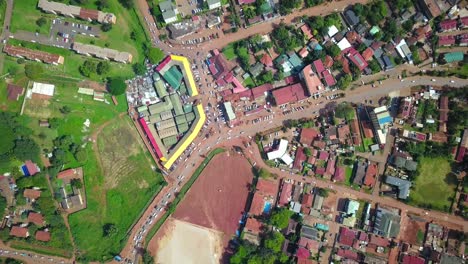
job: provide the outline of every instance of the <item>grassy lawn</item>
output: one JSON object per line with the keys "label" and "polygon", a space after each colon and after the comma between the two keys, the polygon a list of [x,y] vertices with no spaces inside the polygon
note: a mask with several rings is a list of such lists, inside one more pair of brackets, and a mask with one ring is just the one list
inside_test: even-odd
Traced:
{"label": "grassy lawn", "polygon": [[[38,0],[23,0],[19,1],[14,1],[14,4],[12,16],[10,30],[13,34],[19,30],[22,30],[32,32],[37,32],[48,35],[52,19],[56,16],[55,15],[43,13],[40,9],[37,8]],[[46,18],[47,23],[40,28],[35,22],[41,17]]]}
{"label": "grassy lawn", "polygon": [[[77,94],[78,84],[65,78],[55,80],[56,88],[54,97],[48,101],[27,101],[25,112],[28,125],[33,131],[33,138],[38,141],[41,147],[48,147],[52,145],[51,141],[57,136],[70,135],[75,143],[85,147],[88,155],[87,161],[83,164],[78,163],[69,152],[67,163],[64,168],[84,166],[84,179],[88,204],[88,208],[69,217],[75,241],[80,252],[80,259],[89,260],[101,260],[108,259],[116,252],[120,250],[121,243],[125,238],[127,230],[140,213],[152,195],[157,193],[161,185],[162,177],[153,171],[149,153],[144,149],[135,131],[127,117],[119,118],[118,114],[126,111],[125,96],[118,96],[119,105],[107,104],[93,100],[91,96]],[[99,159],[104,165],[99,165],[97,156],[87,138],[101,125],[110,120],[115,121],[103,130],[97,141],[99,148]],[[57,116],[61,121],[57,129],[38,128],[38,120]],[[112,237],[102,238],[102,226],[107,223],[115,224],[117,231]],[[61,114],[59,110],[64,105],[71,107],[71,112],[66,115]],[[90,129],[85,129],[83,123],[88,118],[91,123]],[[106,95],[106,100],[111,101],[110,96]],[[118,158],[110,161],[109,157]],[[44,132],[46,136],[38,136]]]}
{"label": "grassy lawn", "polygon": [[345,173],[345,185],[350,186],[351,186],[352,182],[351,177],[352,179],[353,172],[353,168],[348,166],[346,166]]}
{"label": "grassy lawn", "polygon": [[[0,4],[0,25],[3,25],[4,21],[4,17],[6,9],[6,1],[1,1]],[[1,28],[0,30],[0,34],[1,32],[3,28]]]}
{"label": "grassy lawn", "polygon": [[[119,252],[126,238],[126,233],[137,217],[146,206],[147,202],[162,188],[163,178],[152,169],[154,165],[148,152],[143,149],[143,145],[131,124],[127,116],[114,119],[111,124],[103,129],[98,139],[98,153],[94,153],[90,148],[87,155],[94,157],[84,165],[84,172],[88,205],[87,209],[71,215],[69,220],[76,243],[82,253],[81,260],[97,260],[101,261],[111,259],[115,253]],[[111,236],[103,237],[103,228],[104,224],[115,224],[117,232]]]}
{"label": "grassy lawn", "polygon": [[369,152],[370,150],[370,146],[374,144],[374,142],[373,138],[364,138],[363,141],[364,148],[365,152]]}
{"label": "grassy lawn", "polygon": [[229,45],[223,48],[222,52],[225,56],[227,60],[231,60],[237,58],[237,55],[235,53],[234,46],[231,44],[229,44]]}
{"label": "grassy lawn", "polygon": [[410,202],[415,205],[425,207],[430,207],[434,209],[445,211],[448,211],[455,193],[456,181],[455,176],[449,176],[451,169],[449,161],[443,158],[422,158],[419,163],[420,165],[419,174],[413,184],[413,189],[410,193]]}
{"label": "grassy lawn", "polygon": [[246,87],[253,88],[255,85],[255,83],[254,83],[252,78],[250,77],[249,77],[245,79],[243,83],[244,86]]}

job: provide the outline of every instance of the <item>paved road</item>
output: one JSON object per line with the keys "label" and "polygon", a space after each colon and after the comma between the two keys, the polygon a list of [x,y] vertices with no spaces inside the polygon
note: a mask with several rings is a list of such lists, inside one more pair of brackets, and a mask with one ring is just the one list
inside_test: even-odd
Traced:
{"label": "paved road", "polygon": [[[7,0],[6,3],[7,4],[5,14],[4,22],[2,30],[0,37],[0,41],[2,41],[1,45],[0,43],[0,47],[3,51],[3,40],[7,37],[9,36],[9,31],[12,13],[13,7],[13,0]],[[3,62],[5,54],[1,54],[3,55],[0,55],[0,74],[4,73],[3,72],[3,67],[4,63]]]}
{"label": "paved road", "polygon": [[[149,225],[150,216],[156,213],[154,208],[161,208],[163,200],[171,203],[173,196],[169,199],[163,197],[168,193],[173,193],[174,188],[179,185],[183,185],[203,159],[202,155],[207,153],[217,146],[227,146],[231,143],[239,141],[240,136],[252,136],[259,132],[281,125],[282,121],[286,119],[295,119],[303,117],[310,117],[312,112],[317,111],[323,107],[324,98],[311,102],[302,104],[308,107],[305,111],[298,111],[286,116],[278,113],[274,119],[268,123],[254,124],[246,122],[241,126],[232,129],[213,123],[200,135],[204,135],[208,129],[213,128],[216,133],[207,139],[199,137],[193,142],[194,149],[192,154],[186,161],[182,163],[169,175],[174,181],[161,191],[135,225],[128,241],[121,253],[123,257],[127,257],[136,262],[137,258],[134,238],[141,234],[141,243],[145,240],[146,232],[165,211],[161,210]],[[240,29],[237,33],[231,34],[204,44],[194,51],[188,50],[186,45],[173,45],[159,41],[159,32],[154,25],[155,21],[149,12],[149,8],[146,0],[138,0],[137,5],[142,15],[145,19],[146,28],[150,35],[153,44],[164,50],[166,54],[182,54],[194,60],[198,66],[202,80],[201,97],[205,107],[208,101],[216,106],[216,100],[210,93],[215,91],[213,87],[208,88],[207,84],[211,82],[211,77],[203,73],[202,66],[202,60],[209,50],[216,48],[221,48],[229,42],[245,38],[252,35],[270,32],[281,20],[289,24],[294,18],[304,15],[324,15],[342,9],[350,4],[359,2],[363,3],[368,2],[363,0],[332,2],[334,3],[303,10],[279,19],[267,22],[245,29]],[[374,88],[370,85],[363,85],[357,89],[345,91],[346,97],[335,102],[345,101],[360,103],[367,99],[374,99],[387,95],[391,92],[408,92],[409,87],[417,85],[450,85],[450,79],[437,78],[437,82],[432,82],[430,77],[416,77],[408,78],[402,82],[396,78],[403,69],[415,72],[420,69],[414,66],[406,65],[388,73],[383,73],[370,77],[362,78],[366,82],[388,75],[389,79],[378,85]],[[363,199],[373,200],[392,205],[401,206],[397,201],[385,198],[374,199],[374,196],[358,192],[326,182],[319,181],[321,185],[336,188],[344,192],[359,196],[364,195]],[[459,219],[441,213],[440,217],[459,224]],[[457,79],[453,86],[459,87],[467,85],[468,81]],[[413,208],[411,212],[424,213],[422,209]],[[177,180],[181,175],[185,177],[183,181]],[[410,208],[403,204],[401,208]],[[292,177],[301,178],[293,175]]]}
{"label": "paved road", "polygon": [[[238,141],[241,137],[247,140],[246,136],[254,136],[257,132],[261,132],[281,125],[284,120],[289,119],[296,119],[304,117],[310,117],[312,112],[320,110],[325,104],[320,104],[320,102],[326,102],[323,97],[318,100],[314,100],[311,104],[305,103],[301,105],[308,106],[307,110],[294,112],[288,115],[276,114],[273,122],[264,122],[255,124],[251,123],[230,129],[224,126],[219,129],[215,127],[215,134],[207,139],[199,137],[194,141],[193,145],[200,145],[186,162],[181,163],[169,176],[175,179],[178,175],[184,175],[186,181],[202,161],[203,157],[199,156],[207,153],[216,147],[229,146],[235,141],[239,145],[243,145]],[[365,85],[356,89],[345,91],[345,97],[334,102],[348,101],[358,103],[363,102],[364,98],[373,99],[382,97],[392,92],[401,92],[405,94],[409,94],[409,88],[418,85],[451,85],[455,87],[463,87],[468,85],[468,80],[444,78],[436,78],[436,82],[431,81],[430,77],[422,77],[418,76],[409,78],[402,82],[396,78],[386,80],[378,87],[373,88],[371,85]],[[381,197],[355,191],[345,187],[324,181],[320,181],[320,186],[327,187],[331,186],[340,192],[355,196],[361,199],[369,200],[396,207],[418,214],[425,214],[424,210],[408,206],[390,198]],[[133,256],[134,242],[131,238],[145,225],[148,230],[152,225],[145,224],[148,220],[148,218],[154,211],[154,207],[160,205],[165,194],[176,186],[180,181],[176,180],[173,185],[167,186],[158,196],[135,226],[130,239],[121,254],[126,257]],[[461,226],[466,230],[468,230],[465,223],[457,217],[437,212],[431,212],[430,217],[439,218],[450,223]],[[294,179],[302,179],[302,176],[290,175]],[[209,127],[217,126],[213,122]],[[288,176],[281,172],[278,175]],[[309,182],[316,180],[312,177]],[[146,234],[142,234],[143,241]],[[178,184],[185,184],[183,181]],[[258,155],[255,159],[260,159]],[[157,216],[162,215],[163,211]],[[455,83],[450,82],[453,79]],[[206,133],[200,133],[201,136]]]}
{"label": "paved road", "polygon": [[25,262],[26,263],[36,264],[55,263],[73,263],[73,261],[68,259],[52,256],[42,255],[34,252],[23,250],[18,250],[10,247],[6,245],[0,240],[0,257],[11,258],[17,259]]}

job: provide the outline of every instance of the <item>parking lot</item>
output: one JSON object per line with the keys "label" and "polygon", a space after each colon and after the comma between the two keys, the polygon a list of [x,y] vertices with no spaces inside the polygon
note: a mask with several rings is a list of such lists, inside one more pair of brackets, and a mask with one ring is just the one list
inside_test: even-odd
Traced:
{"label": "parking lot", "polygon": [[65,21],[57,18],[53,20],[50,30],[50,34],[48,36],[32,32],[23,31],[19,31],[11,35],[15,38],[20,39],[25,41],[36,42],[45,45],[53,46],[63,48],[70,49],[74,41],[77,34],[80,34],[84,36],[97,37],[100,35],[101,31],[99,26],[92,26],[80,23],[74,23]]}

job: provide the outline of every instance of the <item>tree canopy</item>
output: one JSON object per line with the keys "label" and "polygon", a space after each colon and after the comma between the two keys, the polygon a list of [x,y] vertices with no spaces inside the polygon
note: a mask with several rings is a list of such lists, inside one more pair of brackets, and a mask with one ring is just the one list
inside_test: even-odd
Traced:
{"label": "tree canopy", "polygon": [[335,110],[335,116],[339,118],[344,118],[348,120],[349,120],[353,119],[355,115],[354,108],[348,103],[344,102],[339,104],[338,105]]}
{"label": "tree canopy", "polygon": [[289,222],[289,220],[293,214],[293,212],[285,208],[280,208],[282,209],[278,209],[274,210],[269,220],[269,223],[274,226],[275,226],[280,229],[283,229],[287,227]]}
{"label": "tree canopy", "polygon": [[274,42],[275,46],[279,53],[291,51],[303,44],[303,40],[301,35],[297,32],[295,28],[289,26],[284,23],[280,23],[278,27],[273,30],[271,36]]}
{"label": "tree canopy", "polygon": [[125,82],[123,78],[117,77],[118,78],[113,78],[109,81],[108,86],[109,92],[114,95],[120,95],[124,93],[125,93],[127,87]]}

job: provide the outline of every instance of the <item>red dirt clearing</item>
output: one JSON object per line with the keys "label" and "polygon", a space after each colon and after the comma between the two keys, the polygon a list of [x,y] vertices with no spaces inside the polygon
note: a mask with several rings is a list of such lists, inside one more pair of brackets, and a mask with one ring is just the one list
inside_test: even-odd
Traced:
{"label": "red dirt clearing", "polygon": [[214,157],[191,188],[184,199],[178,206],[173,216],[177,219],[185,221],[205,227],[221,231],[226,235],[225,239],[229,239],[235,232],[238,226],[243,213],[248,193],[248,188],[253,178],[251,167],[247,160],[242,156],[228,152],[224,152]]}

